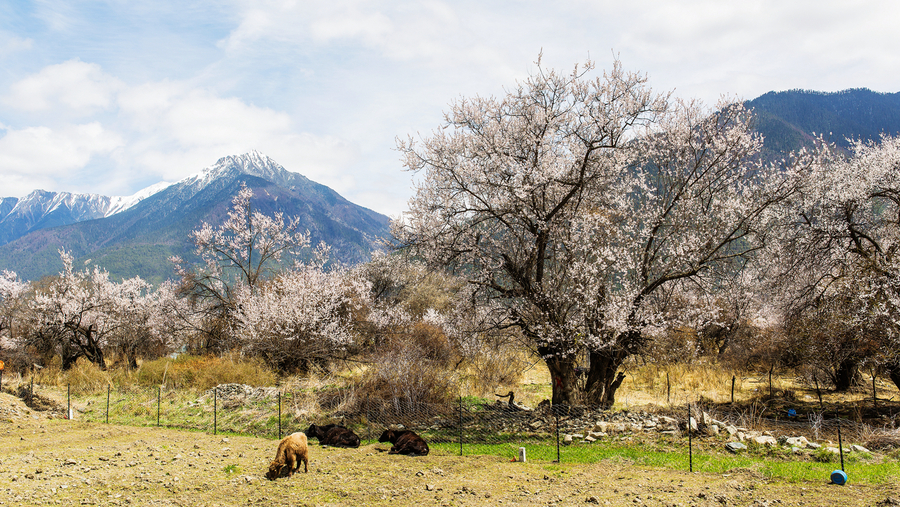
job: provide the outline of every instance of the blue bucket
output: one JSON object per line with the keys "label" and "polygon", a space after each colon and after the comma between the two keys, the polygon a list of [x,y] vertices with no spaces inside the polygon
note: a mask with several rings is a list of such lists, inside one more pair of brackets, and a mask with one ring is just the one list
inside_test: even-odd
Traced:
{"label": "blue bucket", "polygon": [[831,473],[831,479],[832,483],[839,485],[843,485],[847,483],[848,478],[847,474],[842,470],[836,470]]}

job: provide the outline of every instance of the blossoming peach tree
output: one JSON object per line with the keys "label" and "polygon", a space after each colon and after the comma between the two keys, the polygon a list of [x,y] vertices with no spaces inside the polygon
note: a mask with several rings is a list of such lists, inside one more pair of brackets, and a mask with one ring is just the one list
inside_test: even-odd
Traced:
{"label": "blossoming peach tree", "polygon": [[[553,404],[611,404],[624,377],[621,368],[628,357],[643,350],[655,330],[678,318],[665,310],[670,294],[685,289],[714,291],[720,274],[734,274],[762,243],[768,208],[792,193],[797,185],[792,170],[753,162],[762,142],[750,129],[750,113],[739,103],[721,102],[714,111],[652,91],[643,75],[624,71],[618,61],[603,76],[591,77],[594,67],[591,61],[567,74],[543,68],[538,59],[536,72],[500,98],[464,98],[452,103],[440,127],[424,138],[397,140],[406,169],[419,174],[416,192],[405,215],[392,224],[397,243],[433,265],[444,266],[468,278],[477,304],[501,309],[504,317],[497,325],[518,327],[530,346],[545,360],[553,381]],[[577,382],[580,364],[587,367],[585,382]]]}

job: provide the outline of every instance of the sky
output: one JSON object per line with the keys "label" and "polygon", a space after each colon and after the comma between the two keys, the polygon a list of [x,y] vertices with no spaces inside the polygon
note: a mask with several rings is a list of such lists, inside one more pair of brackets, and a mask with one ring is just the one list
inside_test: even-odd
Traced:
{"label": "sky", "polygon": [[534,71],[539,53],[544,67],[567,71],[591,58],[599,75],[618,58],[626,70],[644,72],[653,90],[714,105],[722,96],[749,100],[767,92],[794,89],[833,91],[864,87],[880,92],[900,92],[900,2],[889,0],[747,0],[736,2],[719,0],[541,1],[437,0],[401,1],[361,0],[104,0],[0,0],[0,196],[23,197],[35,189],[127,196],[160,181],[174,182],[214,164],[221,157],[259,150],[288,169],[330,187],[354,203],[397,218],[414,192],[414,175],[403,170],[395,139],[427,137],[441,122],[451,103],[466,96],[501,96]]}

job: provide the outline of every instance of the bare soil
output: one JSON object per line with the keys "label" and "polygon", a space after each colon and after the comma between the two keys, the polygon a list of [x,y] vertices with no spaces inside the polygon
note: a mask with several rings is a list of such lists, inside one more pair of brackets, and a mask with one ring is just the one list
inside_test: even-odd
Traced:
{"label": "bare soil", "polygon": [[33,412],[17,398],[4,393],[0,395],[0,505],[151,505],[166,506],[307,505],[311,506],[378,505],[405,506],[523,505],[564,506],[584,505],[677,506],[823,506],[827,505],[900,506],[900,488],[896,485],[869,486],[816,483],[789,483],[767,479],[754,472],[735,470],[728,474],[702,474],[640,467],[608,462],[589,465],[509,462],[493,456],[456,456],[437,453],[417,458],[387,454],[388,445],[376,444],[353,449],[310,447],[310,472],[271,482],[263,476],[277,446],[277,441],[247,437],[231,437],[167,429],[128,427],[65,420],[50,412]]}

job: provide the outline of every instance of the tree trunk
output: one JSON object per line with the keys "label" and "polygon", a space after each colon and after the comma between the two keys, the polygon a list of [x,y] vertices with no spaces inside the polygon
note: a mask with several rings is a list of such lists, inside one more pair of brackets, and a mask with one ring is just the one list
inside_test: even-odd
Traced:
{"label": "tree trunk", "polygon": [[[558,405],[576,405],[578,401],[576,387],[577,377],[574,360],[568,358],[552,357],[545,360],[551,375],[552,395],[551,404],[555,406]],[[542,355],[547,351],[538,350]]]}
{"label": "tree trunk", "polygon": [[616,391],[620,386],[625,377],[625,373],[617,371],[629,354],[622,349],[609,349],[590,353],[590,368],[586,384],[586,400],[588,404],[607,408],[613,405]]}
{"label": "tree trunk", "polygon": [[894,360],[894,361],[886,365],[887,372],[889,377],[898,389],[900,389],[900,360]]}
{"label": "tree trunk", "polygon": [[856,382],[859,375],[858,362],[855,358],[846,358],[838,365],[833,377],[836,391],[841,392],[849,390]]}

